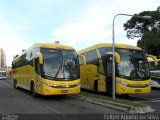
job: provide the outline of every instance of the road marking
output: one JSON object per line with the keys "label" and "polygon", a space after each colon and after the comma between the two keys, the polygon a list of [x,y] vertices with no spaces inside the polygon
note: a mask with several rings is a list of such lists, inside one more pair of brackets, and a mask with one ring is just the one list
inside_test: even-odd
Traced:
{"label": "road marking", "polygon": [[147,101],[141,100],[143,101],[135,101],[138,102],[160,102],[160,100],[158,99],[144,99]]}
{"label": "road marking", "polygon": [[[160,102],[159,98],[158,100],[156,99],[149,99],[148,103],[149,102]],[[147,101],[146,100],[146,102],[147,102]]]}
{"label": "road marking", "polygon": [[7,86],[13,89],[13,87],[7,83],[5,82],[4,82]]}
{"label": "road marking", "polygon": [[150,94],[159,94],[160,90],[160,89],[156,89],[158,90],[152,90]]}
{"label": "road marking", "polygon": [[51,107],[47,105],[46,104],[46,108],[51,110],[63,116],[63,117],[67,117],[64,115],[60,112],[52,107]]}
{"label": "road marking", "polygon": [[152,102],[160,102],[160,100],[152,100],[154,101],[149,101]]}
{"label": "road marking", "polygon": [[[45,107],[48,109],[53,111],[61,115],[62,117],[67,118],[67,116],[66,116],[54,108],[50,106],[46,105]],[[7,82],[4,82],[5,85],[14,90],[11,92],[16,91],[17,91],[17,90],[13,88],[11,84]],[[18,93],[25,95],[25,97],[29,98],[31,100],[35,99],[34,98],[24,94],[21,92]],[[41,105],[44,107],[45,106],[38,101],[40,104]],[[9,80],[9,82],[10,82],[10,81]],[[69,120],[69,119],[68,118],[68,120]]]}

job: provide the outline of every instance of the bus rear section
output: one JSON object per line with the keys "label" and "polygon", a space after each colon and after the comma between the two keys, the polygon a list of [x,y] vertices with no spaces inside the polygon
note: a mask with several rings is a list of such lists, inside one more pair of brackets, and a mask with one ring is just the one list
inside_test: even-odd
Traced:
{"label": "bus rear section", "polygon": [[[80,81],[79,68],[79,64],[77,55],[76,51],[72,48],[68,46],[61,45],[55,44],[50,44],[42,43],[40,44],[35,44],[27,53],[26,51],[26,56],[29,56],[31,61],[26,62],[28,63],[22,62],[21,63],[23,64],[19,65],[18,66],[19,60],[22,60],[20,56],[13,61],[12,70],[12,79],[15,84],[15,88],[17,87],[21,87],[25,89],[30,90],[33,95],[39,94],[44,95],[58,95],[75,94],[79,94],[80,92]],[[31,54],[29,54],[29,51],[32,51]]]}
{"label": "bus rear section", "polygon": [[5,70],[0,70],[0,80],[6,80],[7,78],[7,74]]}

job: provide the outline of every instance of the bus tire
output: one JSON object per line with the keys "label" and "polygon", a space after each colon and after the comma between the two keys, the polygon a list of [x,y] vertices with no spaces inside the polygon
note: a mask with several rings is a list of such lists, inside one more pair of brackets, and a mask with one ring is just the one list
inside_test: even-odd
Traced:
{"label": "bus tire", "polygon": [[37,93],[35,91],[35,86],[33,82],[31,84],[31,93],[33,97],[37,97]]}
{"label": "bus tire", "polygon": [[129,95],[130,94],[123,94],[124,98],[127,98]]}
{"label": "bus tire", "polygon": [[95,80],[94,85],[94,89],[97,94],[98,92],[98,82],[99,81]]}
{"label": "bus tire", "polygon": [[17,84],[17,80],[14,80],[13,83],[13,87],[16,89],[18,89]]}
{"label": "bus tire", "polygon": [[128,98],[129,94],[122,94],[118,96],[123,99],[125,98]]}

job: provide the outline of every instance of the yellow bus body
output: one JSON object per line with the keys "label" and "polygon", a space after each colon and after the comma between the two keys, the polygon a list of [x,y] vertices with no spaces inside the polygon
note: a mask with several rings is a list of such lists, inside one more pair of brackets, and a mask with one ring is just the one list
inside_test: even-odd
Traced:
{"label": "yellow bus body", "polygon": [[[52,79],[48,79],[43,77],[36,72],[35,59],[31,60],[28,66],[27,64],[16,66],[19,63],[17,62],[21,62],[21,57],[26,53],[31,50],[33,55],[34,54],[33,52],[35,48],[37,49],[46,48],[46,49],[50,48],[56,50],[74,50],[73,48],[68,46],[56,44],[42,43],[38,43],[40,44],[35,44],[30,48],[19,56],[14,59],[12,65],[11,78],[13,82],[16,85],[13,87],[18,87],[31,91],[31,87],[33,83],[34,85],[34,89],[36,94],[45,95],[55,95],[74,94],[79,94],[80,92],[80,78],[72,79],[73,80],[67,79],[69,80],[64,79],[56,80]],[[39,52],[41,51],[36,51]],[[79,63],[78,64],[79,66]]]}
{"label": "yellow bus body", "polygon": [[[79,61],[81,61],[80,59],[83,59],[82,56],[85,56],[85,62],[80,63],[80,73],[81,83],[81,87],[84,88],[92,90],[96,90],[97,88],[97,92],[107,92],[109,88],[109,87],[113,87],[106,84],[107,80],[106,78],[107,76],[98,72],[98,65],[95,65],[95,63],[87,63],[87,58],[86,56],[88,55],[89,59],[93,60],[92,59],[91,57],[96,58],[93,56],[89,56],[87,53],[91,51],[95,55],[93,52],[95,49],[97,57],[96,60],[103,57],[100,54],[99,48],[110,48],[112,51],[112,44],[107,43],[103,43],[101,44],[97,44],[82,50],[78,51],[79,59]],[[139,79],[139,80],[126,79],[118,76],[118,78],[116,75],[116,82],[115,86],[116,94],[129,94],[150,93],[151,89],[151,84],[150,86],[151,81],[150,78],[148,78],[144,80]],[[116,43],[115,48],[126,50],[133,50],[142,51],[142,49],[138,47],[129,45],[121,44],[117,44]],[[120,58],[115,58],[117,59],[121,59],[121,55]],[[88,62],[90,62],[89,60]],[[116,64],[118,64],[117,62]],[[111,69],[110,71],[112,71]]]}

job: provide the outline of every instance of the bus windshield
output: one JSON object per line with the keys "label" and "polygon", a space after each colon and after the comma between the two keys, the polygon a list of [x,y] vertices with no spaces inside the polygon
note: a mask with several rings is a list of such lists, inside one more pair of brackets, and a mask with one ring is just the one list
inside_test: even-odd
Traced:
{"label": "bus windshield", "polygon": [[[124,78],[132,80],[139,80],[148,79],[150,76],[149,68],[145,54],[142,50],[126,49],[119,48],[115,48],[115,51],[120,54],[121,60],[119,64],[117,64],[116,71],[117,71],[116,75],[121,77]],[[101,56],[105,56],[107,52],[111,52],[112,50],[112,49],[110,46],[109,48],[103,47],[104,48],[99,48],[99,51]]]}
{"label": "bus windshield", "polygon": [[79,63],[77,57],[76,51],[72,50],[62,50],[56,49],[42,48],[42,52],[44,61],[43,68],[43,73],[46,78],[57,80],[63,80],[61,79],[68,80],[73,80],[78,78],[79,76]]}
{"label": "bus windshield", "polygon": [[146,60],[145,54],[144,52],[140,50],[126,49],[118,49],[117,47],[116,52],[118,52],[120,54],[121,58],[121,60],[119,64],[118,65],[118,75],[124,78],[130,79],[134,80],[147,79],[150,77],[149,67],[147,63],[147,58]]}

